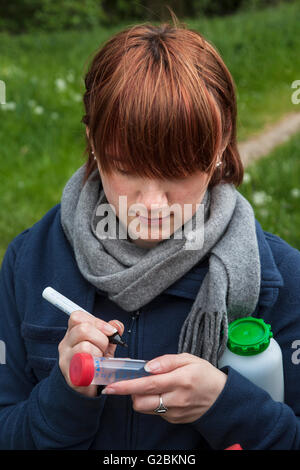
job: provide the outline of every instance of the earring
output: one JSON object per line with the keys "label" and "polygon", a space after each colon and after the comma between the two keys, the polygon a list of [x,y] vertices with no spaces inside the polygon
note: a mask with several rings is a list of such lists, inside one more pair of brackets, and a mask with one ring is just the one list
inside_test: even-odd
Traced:
{"label": "earring", "polygon": [[217,164],[216,162],[216,167],[220,167],[218,166],[222,165],[222,163],[220,160]]}
{"label": "earring", "polygon": [[94,160],[96,160],[96,158],[94,152],[95,151],[91,151],[92,155],[94,155]]}

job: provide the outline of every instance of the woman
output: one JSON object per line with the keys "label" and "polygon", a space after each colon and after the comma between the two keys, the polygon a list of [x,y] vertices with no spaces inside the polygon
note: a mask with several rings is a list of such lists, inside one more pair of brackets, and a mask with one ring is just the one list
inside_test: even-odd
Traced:
{"label": "woman", "polygon": [[[300,402],[295,384],[299,383],[300,369],[292,359],[292,343],[300,337],[300,253],[283,240],[262,230],[249,203],[236,189],[243,179],[243,168],[236,144],[236,101],[233,79],[216,49],[197,32],[175,23],[171,25],[138,25],[115,34],[95,55],[85,78],[86,90],[84,97],[88,160],[67,182],[60,202],[33,226],[17,236],[8,247],[1,271],[1,297],[2,301],[0,337],[6,346],[6,362],[0,366],[0,447],[14,449],[223,449],[239,441],[244,449],[300,449]],[[283,352],[285,379],[285,404],[274,401],[269,394],[229,367],[218,370],[218,359],[226,346],[228,322],[249,315],[262,318],[269,324]],[[152,374],[148,377],[115,383],[105,387],[75,387],[69,379],[69,363],[76,352],[147,360]],[[95,316],[91,317],[81,310],[68,317],[41,297],[46,286],[51,286]],[[117,330],[129,348],[110,344],[107,337]]]}

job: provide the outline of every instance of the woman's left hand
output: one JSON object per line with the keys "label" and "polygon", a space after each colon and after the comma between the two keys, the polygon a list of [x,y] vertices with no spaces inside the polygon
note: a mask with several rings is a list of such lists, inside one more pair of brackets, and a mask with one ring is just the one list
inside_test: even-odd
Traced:
{"label": "woman's left hand", "polygon": [[159,414],[163,418],[167,421],[175,424],[182,423],[190,423],[200,418],[213,404],[223,389],[227,379],[227,375],[215,367],[207,361],[189,353],[182,353],[180,354],[169,354],[158,357],[148,362],[147,365],[158,363],[160,368],[150,371],[153,375],[136,379],[116,382],[110,384],[103,390],[102,394],[128,395],[132,395],[133,405],[133,409],[138,412],[157,415],[154,411],[159,405],[159,395],[162,395],[163,404],[168,408],[168,412]]}

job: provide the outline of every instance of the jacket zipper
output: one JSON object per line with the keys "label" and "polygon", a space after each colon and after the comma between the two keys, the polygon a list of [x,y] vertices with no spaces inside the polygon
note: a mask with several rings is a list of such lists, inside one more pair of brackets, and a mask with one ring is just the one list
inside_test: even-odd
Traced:
{"label": "jacket zipper", "polygon": [[[128,341],[130,356],[133,360],[134,359],[136,355],[135,353],[137,340],[137,322],[140,314],[140,310],[138,310],[134,312],[130,326],[128,330]],[[131,397],[129,397],[129,442],[128,449],[131,450],[133,449],[133,421],[134,417],[132,408],[132,404]],[[134,334],[134,327],[136,324],[135,333],[135,337]]]}

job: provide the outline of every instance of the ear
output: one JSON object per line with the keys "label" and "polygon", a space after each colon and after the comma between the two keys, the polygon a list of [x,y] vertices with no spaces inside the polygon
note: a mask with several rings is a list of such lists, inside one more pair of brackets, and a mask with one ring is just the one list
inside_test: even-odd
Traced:
{"label": "ear", "polygon": [[[86,125],[86,134],[89,141],[89,129]],[[92,150],[94,151],[94,147],[91,145],[92,146]]]}

